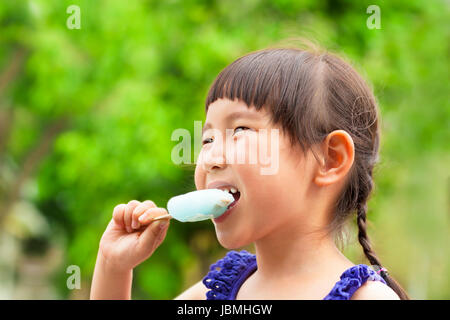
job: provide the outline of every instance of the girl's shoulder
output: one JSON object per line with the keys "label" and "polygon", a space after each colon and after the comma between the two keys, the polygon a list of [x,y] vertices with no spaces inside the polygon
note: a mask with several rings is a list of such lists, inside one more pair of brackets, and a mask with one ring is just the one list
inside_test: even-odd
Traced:
{"label": "girl's shoulder", "polygon": [[351,297],[351,300],[400,300],[400,298],[394,290],[387,285],[379,281],[366,281],[361,287],[357,289]]}

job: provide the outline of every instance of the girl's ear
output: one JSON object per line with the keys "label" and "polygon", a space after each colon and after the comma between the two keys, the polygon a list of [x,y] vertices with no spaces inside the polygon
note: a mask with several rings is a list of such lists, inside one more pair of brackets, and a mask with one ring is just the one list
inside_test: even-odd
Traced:
{"label": "girl's ear", "polygon": [[353,140],[347,132],[343,130],[335,130],[328,135],[321,145],[324,156],[314,179],[315,183],[320,186],[326,186],[335,183],[344,179],[354,163],[354,145]]}

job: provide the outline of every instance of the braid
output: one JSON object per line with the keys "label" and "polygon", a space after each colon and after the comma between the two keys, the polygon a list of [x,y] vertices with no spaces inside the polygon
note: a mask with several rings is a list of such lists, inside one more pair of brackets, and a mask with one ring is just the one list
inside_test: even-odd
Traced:
{"label": "braid", "polygon": [[370,241],[367,234],[366,229],[366,213],[367,207],[366,203],[362,204],[364,205],[358,204],[357,213],[358,235],[358,239],[363,249],[365,255],[371,264],[381,266],[380,262],[374,251],[372,250]]}
{"label": "braid", "polygon": [[[363,249],[365,255],[371,264],[381,269],[382,265],[375,253],[372,249],[370,241],[366,231],[367,200],[370,193],[373,187],[372,168],[369,168],[367,175],[363,175],[360,177],[366,181],[361,181],[356,211],[357,215],[358,235],[358,239]],[[387,285],[393,289],[402,300],[408,300],[410,299],[406,292],[393,278],[389,276],[388,272],[384,270],[380,272],[381,277],[386,281]]]}

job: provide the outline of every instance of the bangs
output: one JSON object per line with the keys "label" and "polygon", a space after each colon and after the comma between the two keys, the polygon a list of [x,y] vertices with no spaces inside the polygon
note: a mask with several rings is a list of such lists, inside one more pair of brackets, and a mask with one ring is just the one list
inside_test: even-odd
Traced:
{"label": "bangs", "polygon": [[314,105],[313,100],[318,90],[319,72],[315,72],[319,60],[318,56],[306,51],[295,49],[285,49],[267,49],[253,52],[239,58],[222,70],[213,83],[209,90],[205,104],[205,112],[207,112],[209,105],[218,99],[225,98],[232,100],[238,99],[242,101],[249,107],[253,107],[258,111],[263,107],[271,116],[272,125],[280,125],[282,131],[290,137],[292,142],[300,143],[303,149],[309,145],[312,137],[306,130],[313,114],[318,113],[311,109]]}

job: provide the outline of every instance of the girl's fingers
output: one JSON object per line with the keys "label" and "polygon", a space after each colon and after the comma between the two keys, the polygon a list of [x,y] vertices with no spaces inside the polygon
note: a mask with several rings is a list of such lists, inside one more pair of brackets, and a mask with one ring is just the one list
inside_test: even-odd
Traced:
{"label": "girl's fingers", "polygon": [[156,208],[151,208],[146,210],[139,218],[139,222],[143,225],[147,224],[153,221],[154,218],[164,215],[168,214],[167,210],[164,208],[154,207]]}
{"label": "girl's fingers", "polygon": [[139,229],[141,225],[139,221],[139,217],[143,214],[149,209],[151,208],[155,208],[156,206],[154,202],[149,200],[146,200],[134,209],[132,216],[131,228],[134,229]]}
{"label": "girl's fingers", "polygon": [[141,204],[139,201],[135,200],[130,200],[132,201],[128,202],[124,215],[124,226],[128,233],[132,232],[131,224],[132,222],[132,214],[136,207],[137,207]]}
{"label": "girl's fingers", "polygon": [[123,219],[125,210],[126,208],[126,204],[120,204],[116,206],[115,206],[113,210],[113,219],[116,224],[122,227],[124,227],[124,223]]}

